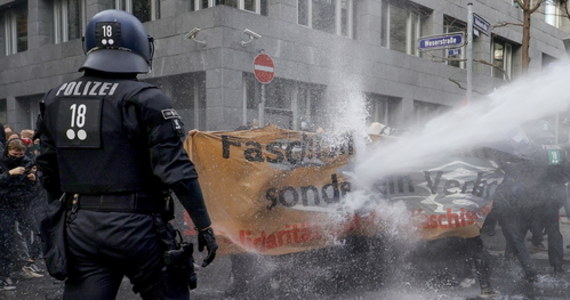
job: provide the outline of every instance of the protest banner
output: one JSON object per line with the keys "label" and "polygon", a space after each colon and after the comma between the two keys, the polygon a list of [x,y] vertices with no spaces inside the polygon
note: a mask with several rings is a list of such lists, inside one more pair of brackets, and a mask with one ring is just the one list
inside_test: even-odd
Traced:
{"label": "protest banner", "polygon": [[[220,253],[254,252],[267,255],[279,255],[330,246],[348,235],[376,235],[382,230],[375,210],[383,207],[372,207],[370,213],[340,211],[344,197],[352,191],[352,184],[346,175],[352,168],[352,162],[356,153],[351,138],[346,139],[344,144],[330,146],[320,134],[287,130],[270,125],[262,128],[252,130],[207,132],[192,131],[185,142],[185,147],[199,174],[199,180],[216,233],[220,241]],[[430,162],[430,166],[421,170],[379,178],[373,188],[375,195],[371,205],[385,205],[391,202],[404,202],[409,212],[406,216],[424,239],[435,239],[448,236],[471,237],[478,235],[481,226],[492,205],[491,197],[496,187],[502,180],[502,174],[491,161],[466,153],[446,155],[443,160],[436,159]],[[192,222],[185,216],[186,223]]]}

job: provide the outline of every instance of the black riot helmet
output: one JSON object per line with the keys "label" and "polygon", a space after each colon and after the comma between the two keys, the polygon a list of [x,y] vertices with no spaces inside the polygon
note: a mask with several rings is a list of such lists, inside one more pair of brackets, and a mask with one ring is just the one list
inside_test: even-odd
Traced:
{"label": "black riot helmet", "polygon": [[150,70],[154,49],[153,42],[153,38],[148,35],[141,22],[133,15],[121,10],[105,10],[98,13],[91,19],[87,25],[84,41],[84,50],[87,56],[85,62],[79,70],[90,69],[112,73],[148,73]]}

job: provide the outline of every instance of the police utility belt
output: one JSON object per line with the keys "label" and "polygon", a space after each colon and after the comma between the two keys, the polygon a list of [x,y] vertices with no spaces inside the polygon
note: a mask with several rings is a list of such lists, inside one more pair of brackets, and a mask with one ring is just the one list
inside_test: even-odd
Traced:
{"label": "police utility belt", "polygon": [[159,196],[142,193],[132,192],[134,193],[108,194],[93,195],[83,194],[72,194],[66,195],[66,208],[74,210],[80,209],[103,212],[120,212],[143,213],[159,213],[163,212],[165,208],[165,204]]}

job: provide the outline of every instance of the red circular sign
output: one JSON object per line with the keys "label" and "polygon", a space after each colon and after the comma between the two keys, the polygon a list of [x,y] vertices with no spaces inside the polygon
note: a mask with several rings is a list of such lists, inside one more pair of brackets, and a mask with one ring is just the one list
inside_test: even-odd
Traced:
{"label": "red circular sign", "polygon": [[269,83],[273,80],[274,76],[274,64],[272,58],[268,55],[263,53],[256,56],[253,62],[253,68],[254,74],[256,78],[260,83],[265,84]]}

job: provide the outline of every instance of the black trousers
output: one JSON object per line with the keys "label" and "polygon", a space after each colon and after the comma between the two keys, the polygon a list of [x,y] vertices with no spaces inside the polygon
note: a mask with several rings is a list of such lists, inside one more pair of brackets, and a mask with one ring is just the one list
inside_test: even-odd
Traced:
{"label": "black trousers", "polygon": [[497,189],[495,197],[493,210],[496,212],[499,224],[501,227],[506,243],[505,255],[507,258],[516,257],[520,263],[526,276],[531,279],[536,276],[537,272],[525,243],[526,234],[530,226],[535,218],[533,217],[534,211],[529,204],[533,200],[529,199],[528,190],[524,189],[522,184],[506,179]]}
{"label": "black trousers", "polygon": [[94,299],[115,299],[123,277],[127,276],[133,285],[133,289],[139,293],[143,299],[189,299],[189,290],[185,282],[172,274],[166,267],[163,261],[165,247],[162,243],[158,234],[156,218],[149,214],[144,214],[117,212],[100,212],[80,209],[75,212],[67,211],[66,231],[69,272],[69,276],[65,283],[64,299],[85,300]]}
{"label": "black trousers", "polygon": [[564,185],[554,182],[545,182],[539,185],[532,185],[521,188],[503,189],[499,192],[497,192],[495,206],[499,216],[499,222],[502,228],[507,244],[507,255],[510,253],[514,254],[521,264],[526,274],[529,275],[536,274],[536,270],[532,263],[530,255],[525,243],[525,237],[531,225],[537,222],[543,226],[548,237],[548,255],[551,266],[556,267],[561,267],[563,260],[563,242],[559,227],[558,215],[565,195],[565,189]]}
{"label": "black trousers", "polygon": [[475,269],[475,274],[480,284],[480,288],[491,288],[490,277],[490,258],[488,253],[484,247],[483,242],[480,235],[475,237],[465,239],[466,246],[468,253],[468,262],[471,261]]}
{"label": "black trousers", "polygon": [[519,209],[515,207],[509,209],[500,209],[501,212],[499,216],[499,223],[506,241],[506,256],[508,257],[514,255],[520,263],[527,277],[534,277],[537,273],[536,269],[533,263],[528,249],[525,244],[525,237],[533,218],[531,210]]}
{"label": "black trousers", "polygon": [[552,267],[561,267],[563,263],[563,237],[560,231],[559,215],[559,211],[562,205],[562,203],[553,202],[536,211],[536,216],[542,223],[544,230],[547,235],[548,254],[549,262]]}
{"label": "black trousers", "polygon": [[17,256],[15,252],[15,245],[16,223],[20,214],[15,209],[0,209],[0,277],[9,277],[16,264]]}

